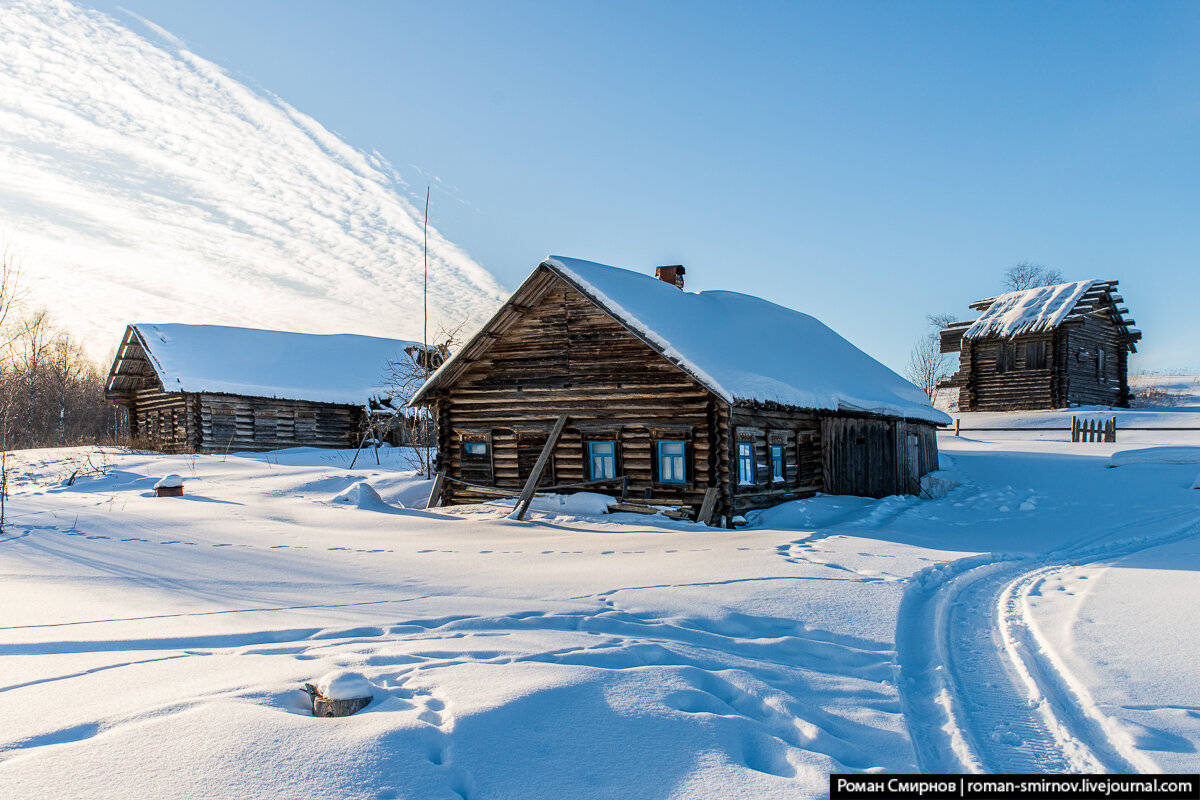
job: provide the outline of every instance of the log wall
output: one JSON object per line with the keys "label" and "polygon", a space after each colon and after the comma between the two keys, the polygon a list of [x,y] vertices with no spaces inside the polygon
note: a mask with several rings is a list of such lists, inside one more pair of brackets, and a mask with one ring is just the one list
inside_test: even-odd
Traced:
{"label": "log wall", "polygon": [[183,452],[191,449],[195,421],[192,407],[185,393],[166,393],[158,386],[131,391],[128,395],[129,400],[125,403],[129,409],[130,437],[138,445],[173,453]]}
{"label": "log wall", "polygon": [[[813,495],[824,490],[822,465],[823,461],[821,423],[816,412],[774,408],[739,406],[732,408],[728,485],[724,494],[733,498],[732,512],[738,514]],[[754,483],[743,483],[739,471],[739,443],[751,444],[755,462]],[[772,474],[771,445],[781,445],[784,459],[784,480],[776,480]]]}
{"label": "log wall", "polygon": [[[965,390],[960,397],[960,404],[963,410],[976,411],[998,411],[1053,408],[1056,404],[1054,360],[1055,356],[1054,334],[1043,333],[1009,338],[987,337],[963,341],[960,362],[961,383]],[[1027,343],[1040,342],[1045,348],[1046,366],[1042,368],[1031,368],[1026,359]],[[1015,352],[1014,368],[1003,373],[999,369],[999,355],[1003,347],[1012,347]]]}
{"label": "log wall", "polygon": [[[455,478],[519,492],[557,416],[565,413],[570,418],[543,479],[543,485],[585,482],[591,478],[587,457],[587,441],[616,442],[616,475],[628,478],[629,500],[700,506],[706,488],[723,474],[718,465],[722,433],[728,431],[728,408],[699,383],[665,359],[565,283],[551,276],[542,288],[541,297],[513,313],[522,315],[458,377],[451,390],[437,398],[439,467]],[[686,444],[686,482],[679,484],[663,482],[658,473],[657,442],[683,440]],[[443,503],[474,503],[495,495],[449,481]],[[466,441],[489,441],[489,463],[465,457]],[[611,494],[621,491],[616,483],[594,489]],[[490,473],[493,481],[480,481]]]}
{"label": "log wall", "polygon": [[[1128,351],[1116,327],[1110,320],[1089,314],[1080,320],[1069,323],[1063,327],[1061,354],[1063,361],[1063,395],[1068,405],[1106,405],[1127,406],[1129,401],[1128,374]],[[1102,374],[1098,368],[1099,351],[1105,352],[1105,364]]]}
{"label": "log wall", "polygon": [[300,446],[346,448],[356,446],[364,415],[362,407],[218,394],[202,394],[198,396],[199,437],[195,445],[197,450],[208,452],[261,451]]}

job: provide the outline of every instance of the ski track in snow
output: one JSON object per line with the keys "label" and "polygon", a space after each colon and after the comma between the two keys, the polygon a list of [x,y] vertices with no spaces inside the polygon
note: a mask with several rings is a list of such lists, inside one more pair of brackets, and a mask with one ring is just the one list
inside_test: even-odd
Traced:
{"label": "ski track in snow", "polygon": [[[1030,619],[1028,599],[1048,575],[1070,567],[1131,554],[1200,534],[1200,519],[1192,512],[1171,512],[1118,530],[1087,537],[1064,551],[1037,558],[984,555],[932,567],[917,575],[902,604],[896,637],[902,703],[920,769],[926,772],[1035,773],[1053,771],[1128,773],[1158,771],[1156,765],[1135,749],[1121,745],[1114,727],[1055,660]],[[1141,535],[1127,536],[1134,530],[1145,531]]]}

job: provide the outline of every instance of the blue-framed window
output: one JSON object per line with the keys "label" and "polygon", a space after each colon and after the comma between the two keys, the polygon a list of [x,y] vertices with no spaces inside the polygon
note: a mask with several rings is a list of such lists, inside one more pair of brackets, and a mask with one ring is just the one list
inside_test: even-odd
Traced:
{"label": "blue-framed window", "polygon": [[686,466],[686,442],[677,440],[667,440],[657,442],[657,448],[659,472],[659,481],[663,483],[687,483]]}
{"label": "blue-framed window", "polygon": [[756,474],[754,458],[754,446],[752,442],[738,442],[738,478],[739,484],[748,485],[753,485],[756,481]]}
{"label": "blue-framed window", "polygon": [[784,458],[782,445],[771,445],[771,465],[772,481],[783,482],[785,479]]}
{"label": "blue-framed window", "polygon": [[615,441],[590,441],[588,445],[588,451],[590,471],[590,480],[596,480],[611,479],[616,477],[615,452]]}
{"label": "blue-framed window", "polygon": [[466,455],[473,456],[486,456],[488,453],[488,444],[485,442],[466,442],[464,445],[464,451]]}

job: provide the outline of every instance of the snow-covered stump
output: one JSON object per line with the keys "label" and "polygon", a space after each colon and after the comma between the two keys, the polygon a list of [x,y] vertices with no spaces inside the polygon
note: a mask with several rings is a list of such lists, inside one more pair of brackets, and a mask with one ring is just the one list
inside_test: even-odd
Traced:
{"label": "snow-covered stump", "polygon": [[183,479],[178,474],[169,474],[157,482],[154,486],[156,497],[176,497],[183,496]]}
{"label": "snow-covered stump", "polygon": [[314,683],[304,683],[304,689],[311,696],[313,716],[322,717],[339,717],[352,715],[368,705],[373,698],[373,691],[370,683],[361,673],[339,670],[327,674]]}

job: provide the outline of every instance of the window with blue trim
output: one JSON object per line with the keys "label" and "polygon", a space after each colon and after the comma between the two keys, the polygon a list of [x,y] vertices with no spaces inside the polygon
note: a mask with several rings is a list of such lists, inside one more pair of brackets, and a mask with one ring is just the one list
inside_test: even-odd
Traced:
{"label": "window with blue trim", "polygon": [[659,473],[659,481],[663,483],[687,483],[685,456],[686,446],[685,441],[658,441],[657,446]]}
{"label": "window with blue trim", "polygon": [[615,441],[590,441],[588,445],[588,450],[591,480],[599,480],[616,478],[615,457]]}
{"label": "window with blue trim", "polygon": [[484,442],[467,442],[463,444],[466,455],[479,456],[486,456],[488,451],[488,445]]}
{"label": "window with blue trim", "polygon": [[753,450],[754,446],[752,442],[738,442],[738,474],[739,484],[748,485],[753,485],[756,481],[756,475]]}
{"label": "window with blue trim", "polygon": [[771,445],[771,459],[772,481],[776,481],[781,482],[785,480],[784,464],[783,449],[783,445]]}

